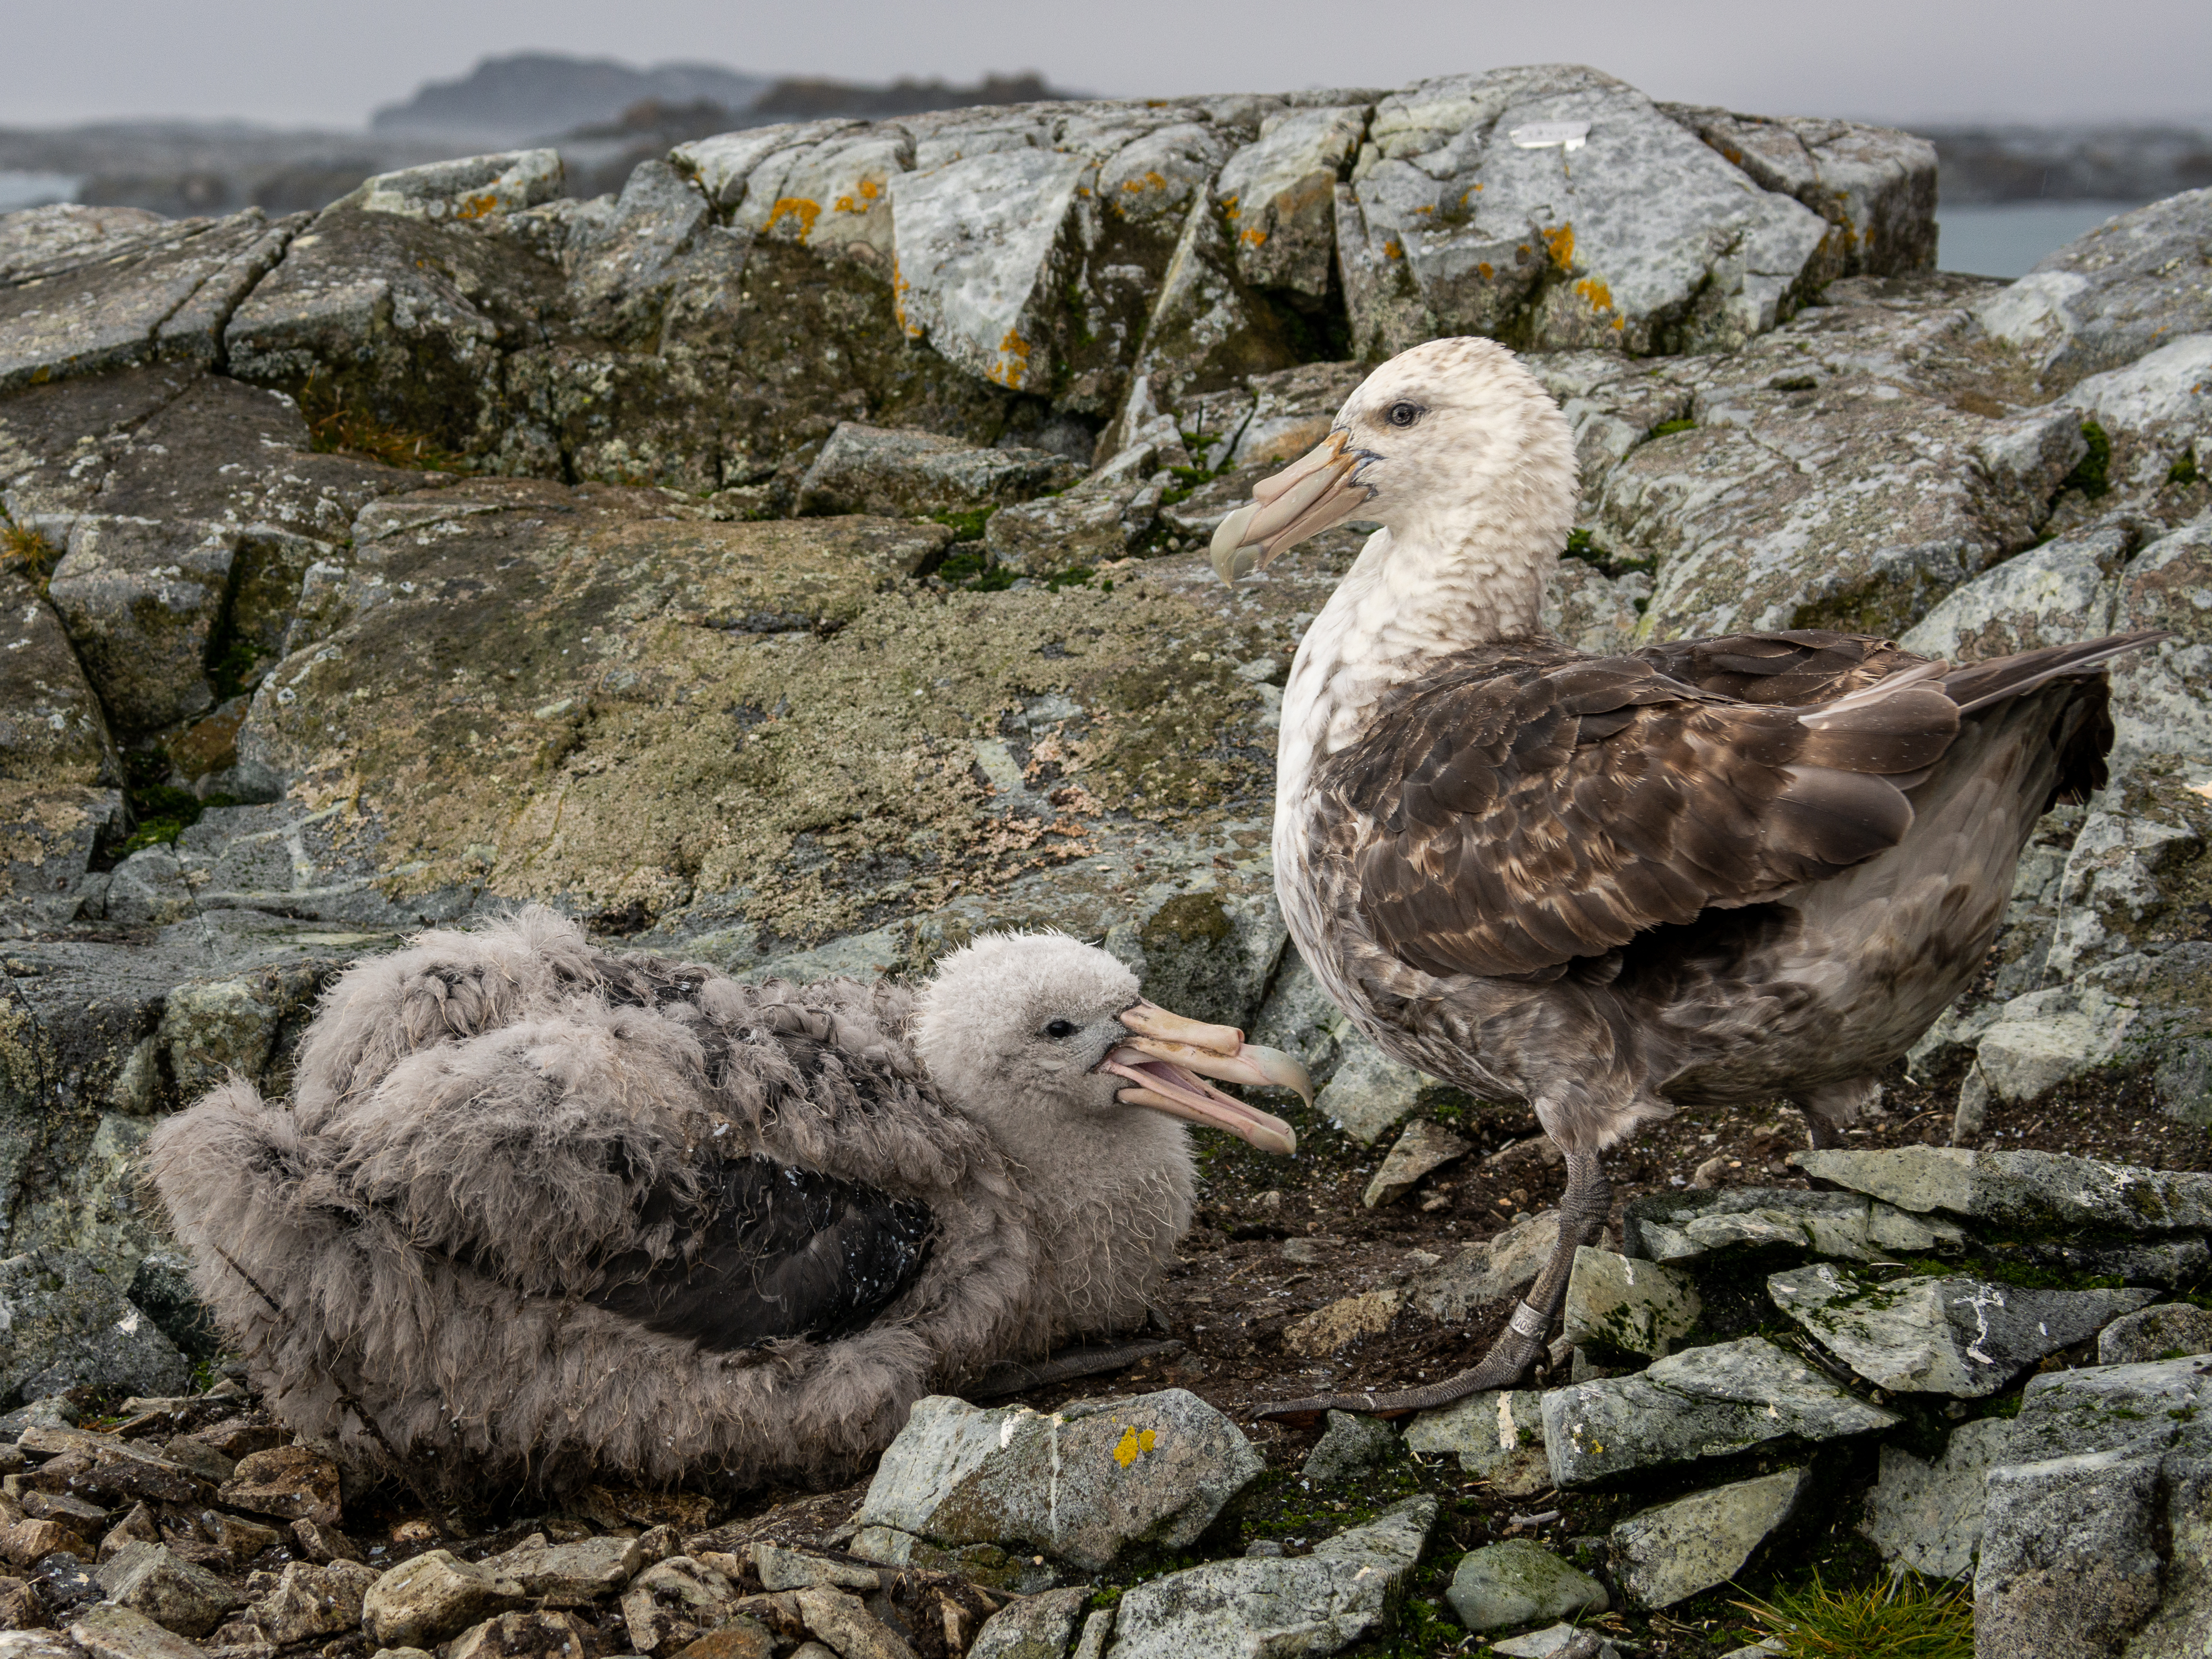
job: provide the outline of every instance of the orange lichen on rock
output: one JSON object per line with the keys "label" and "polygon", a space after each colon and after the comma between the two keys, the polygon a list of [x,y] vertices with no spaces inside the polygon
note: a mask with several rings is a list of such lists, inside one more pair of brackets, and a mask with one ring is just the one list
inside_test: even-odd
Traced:
{"label": "orange lichen on rock", "polygon": [[774,204],[763,229],[764,233],[773,233],[781,221],[788,216],[798,221],[797,240],[803,245],[808,240],[821,211],[820,204],[804,198],[782,198]]}
{"label": "orange lichen on rock", "polygon": [[1571,269],[1575,246],[1575,239],[1571,223],[1546,230],[1542,233],[1553,261],[1561,270]]}

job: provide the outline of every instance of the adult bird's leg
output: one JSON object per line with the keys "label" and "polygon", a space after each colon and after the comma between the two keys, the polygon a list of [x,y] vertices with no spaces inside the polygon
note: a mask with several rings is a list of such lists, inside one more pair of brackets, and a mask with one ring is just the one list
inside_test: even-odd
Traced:
{"label": "adult bird's leg", "polygon": [[1333,1395],[1284,1401],[1255,1413],[1263,1420],[1308,1421],[1331,1409],[1393,1419],[1446,1405],[1480,1391],[1515,1387],[1523,1379],[1542,1346],[1544,1335],[1562,1306],[1577,1248],[1598,1236],[1610,1208],[1610,1191],[1596,1154],[1567,1153],[1568,1188],[1561,1201],[1559,1238],[1553,1255],[1527,1294],[1513,1309],[1507,1328],[1476,1366],[1435,1383],[1393,1392]]}

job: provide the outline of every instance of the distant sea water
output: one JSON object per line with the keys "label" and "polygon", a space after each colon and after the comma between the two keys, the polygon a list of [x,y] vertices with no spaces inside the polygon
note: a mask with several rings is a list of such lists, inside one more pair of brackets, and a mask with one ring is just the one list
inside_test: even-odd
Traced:
{"label": "distant sea water", "polygon": [[40,205],[73,201],[83,181],[73,176],[52,173],[0,169],[0,215]]}
{"label": "distant sea water", "polygon": [[2011,279],[2021,276],[2046,256],[2116,216],[2145,204],[2138,200],[2037,200],[1938,207],[1939,264],[1942,270]]}

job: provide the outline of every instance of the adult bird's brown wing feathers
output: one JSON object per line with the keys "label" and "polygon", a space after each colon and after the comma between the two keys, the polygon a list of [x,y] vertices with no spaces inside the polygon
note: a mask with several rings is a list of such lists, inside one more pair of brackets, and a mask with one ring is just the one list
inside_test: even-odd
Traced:
{"label": "adult bird's brown wing feathers", "polygon": [[[1339,823],[1363,826],[1343,844],[1370,936],[1408,964],[1436,975],[1543,975],[1576,957],[1601,956],[1655,925],[1687,922],[1706,908],[1747,905],[1828,876],[1898,843],[1913,819],[1905,791],[1940,757],[1958,731],[1958,706],[1899,652],[1897,673],[1813,710],[1735,700],[1672,678],[1643,658],[1589,659],[1541,645],[1472,653],[1391,694],[1362,740],[1324,762],[1319,782],[1340,798]],[[1855,664],[1814,670],[1830,687]]]}

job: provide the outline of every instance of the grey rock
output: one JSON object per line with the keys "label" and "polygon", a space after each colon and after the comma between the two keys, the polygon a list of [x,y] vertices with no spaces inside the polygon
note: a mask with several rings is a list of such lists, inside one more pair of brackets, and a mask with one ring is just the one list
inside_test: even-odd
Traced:
{"label": "grey rock", "polygon": [[1770,1277],[1767,1291],[1777,1305],[1869,1381],[1890,1390],[1933,1392],[1973,1399],[1998,1391],[2025,1367],[2049,1354],[2084,1340],[2113,1319],[2151,1300],[2157,1292],[2144,1288],[2066,1291],[2021,1289],[1963,1277],[1864,1280],[1832,1264],[1818,1264]]}
{"label": "grey rock", "polygon": [[1595,1631],[1583,1631],[1571,1623],[1562,1622],[1537,1631],[1492,1644],[1490,1650],[1508,1659],[1620,1659],[1620,1650]]}
{"label": "grey rock", "polygon": [[1462,1322],[1473,1312],[1532,1283],[1557,1246],[1559,1218],[1556,1209],[1526,1215],[1486,1243],[1468,1245],[1449,1261],[1416,1274],[1406,1286],[1407,1297],[1436,1319]]}
{"label": "grey rock", "polygon": [[138,1542],[127,1544],[96,1568],[95,1576],[107,1601],[142,1613],[166,1629],[187,1637],[201,1638],[215,1628],[227,1611],[240,1605],[241,1599],[232,1588],[204,1567],[174,1554],[166,1545]]}
{"label": "grey rock", "polygon": [[291,1561],[282,1569],[274,1585],[252,1597],[251,1616],[270,1643],[281,1646],[346,1633],[361,1626],[367,1594],[382,1577],[377,1570],[356,1561],[342,1560],[323,1565]]}
{"label": "grey rock", "polygon": [[1089,566],[1126,556],[1153,526],[1161,490],[1133,476],[1099,476],[1061,494],[994,512],[985,526],[984,542],[994,564],[1018,574],[1039,574]]}
{"label": "grey rock", "polygon": [[1392,1599],[1417,1563],[1436,1516],[1436,1500],[1423,1495],[1395,1505],[1370,1522],[1324,1540],[1305,1556],[1220,1560],[1148,1581],[1130,1589],[1117,1605],[1114,1659],[1263,1659],[1266,1655],[1333,1653],[1381,1627]]}
{"label": "grey rock", "polygon": [[884,1455],[855,1521],[863,1530],[854,1553],[872,1528],[890,1530],[944,1547],[1021,1542],[1079,1569],[1103,1570],[1139,1544],[1179,1549],[1194,1540],[1228,1502],[1261,1473],[1262,1461],[1230,1420],[1185,1390],[1172,1389],[1123,1400],[1074,1406],[1047,1417],[1021,1407],[984,1411],[951,1397],[932,1396],[914,1407],[907,1426]]}
{"label": "grey rock", "polygon": [[1087,1613],[1070,1659],[1104,1659],[1115,1620],[1115,1609],[1108,1607]]}
{"label": "grey rock", "polygon": [[1883,1151],[1811,1151],[1793,1154],[1792,1161],[1811,1176],[1837,1182],[1916,1213],[1936,1211],[2025,1225],[2142,1233],[2200,1231],[2212,1225],[2212,1176],[2115,1164],[2069,1155],[2027,1151],[1979,1152],[1965,1149],[1911,1147]]}
{"label": "grey rock", "polygon": [[983,1623],[969,1650],[968,1659],[1065,1659],[1091,1593],[1087,1586],[1048,1591],[1011,1601]]}
{"label": "grey rock", "polygon": [[342,1480],[337,1462],[311,1444],[295,1443],[252,1452],[240,1459],[230,1479],[222,1487],[218,1496],[226,1505],[284,1520],[306,1519],[319,1524],[337,1525],[341,1515]]}
{"label": "grey rock", "polygon": [[1213,190],[1234,248],[1237,276],[1252,287],[1289,290],[1318,302],[1328,297],[1334,260],[1334,194],[1337,180],[1349,167],[1362,137],[1367,111],[1361,107],[1322,106],[1283,111],[1263,118],[1258,141],[1235,152],[1223,166]]}
{"label": "grey rock", "polygon": [[[574,1613],[547,1610],[532,1613],[506,1613],[472,1626],[454,1639],[445,1650],[446,1659],[508,1659],[525,1654],[548,1659],[585,1659],[592,1631]],[[725,1651],[727,1659],[752,1659],[734,1644]],[[763,1659],[770,1650],[764,1630],[755,1652]],[[733,1620],[723,1628],[734,1638],[746,1620]]]}
{"label": "grey rock", "polygon": [[637,1539],[605,1535],[555,1544],[536,1533],[508,1550],[484,1559],[480,1565],[496,1577],[519,1584],[529,1595],[588,1599],[620,1591],[649,1561]]}
{"label": "grey rock", "polygon": [[[2131,362],[2172,337],[2212,329],[2212,287],[2196,269],[2212,215],[2212,191],[2196,189],[2121,215],[2045,258],[2024,277],[1976,304],[1973,314],[1991,336],[2018,349],[2049,384],[2069,384],[2081,376]],[[2176,270],[2191,273],[2176,282]]]}
{"label": "grey rock", "polygon": [[1315,1108],[1362,1145],[1371,1145],[1414,1111],[1419,1091],[1429,1080],[1418,1070],[1389,1058],[1364,1034],[1353,1034],[1344,1039],[1337,1069],[1328,1083],[1316,1094]]}
{"label": "grey rock", "polygon": [[1459,1562],[1446,1597],[1461,1622],[1473,1632],[1486,1632],[1606,1610],[1611,1598],[1605,1586],[1534,1542],[1510,1540],[1471,1551]]}
{"label": "grey rock", "polygon": [[97,1659],[199,1659],[204,1650],[136,1609],[102,1601],[83,1609],[70,1620],[67,1644],[47,1635],[25,1632],[0,1638],[9,1644],[2,1651],[10,1659],[75,1659],[80,1652]]}
{"label": "grey rock", "polygon": [[2091,985],[2059,987],[2014,998],[2001,1006],[1977,1046],[1976,1073],[1995,1098],[2011,1103],[2031,1103],[2065,1082],[2091,1073],[2118,1054],[2138,1012],[2131,1001],[2113,999]]}
{"label": "grey rock", "polygon": [[173,848],[156,844],[132,854],[112,870],[106,896],[106,918],[118,927],[160,927],[191,916],[198,907],[181,863]]}
{"label": "grey rock", "polygon": [[1404,1129],[1362,1194],[1362,1204],[1370,1209],[1397,1201],[1428,1175],[1473,1151],[1471,1144],[1437,1124],[1419,1120]]}
{"label": "grey rock", "polygon": [[46,258],[23,264],[11,285],[0,292],[0,392],[72,376],[103,374],[164,362],[209,364],[219,359],[222,332],[234,307],[277,258],[301,222],[297,216],[272,224],[257,208],[226,218],[184,220],[132,228],[120,238],[87,237],[68,244],[49,240]]}
{"label": "grey rock", "polygon": [[2212,333],[2196,333],[2166,341],[2139,360],[2082,380],[2063,401],[2102,429],[2112,449],[2106,461],[2107,486],[2139,497],[2154,496],[2166,483],[2176,459],[2197,453],[2197,447],[2212,434]]}
{"label": "grey rock", "polygon": [[1614,1526],[1610,1534],[1620,1589],[1636,1605],[1659,1609],[1734,1578],[1759,1547],[1792,1513],[1811,1478],[1809,1470],[1796,1468],[1705,1492],[1636,1514]]}
{"label": "grey rock", "polygon": [[1734,1187],[1651,1194],[1632,1201],[1623,1220],[1623,1255],[1663,1263],[1688,1264],[1729,1249],[1784,1247],[1820,1255],[1864,1259],[1871,1255],[1868,1201],[1850,1194],[1780,1188]]}
{"label": "grey rock", "polygon": [[2189,1304],[2170,1304],[2145,1308],[2115,1319],[2099,1333],[2097,1363],[2101,1365],[2136,1364],[2212,1352],[2212,1312]]}
{"label": "grey rock", "polygon": [[18,570],[0,571],[0,617],[6,617],[5,655],[0,655],[0,777],[29,783],[94,787],[119,776],[105,714],[53,605]]}
{"label": "grey rock", "polygon": [[766,1590],[773,1592],[823,1587],[872,1591],[881,1588],[881,1577],[874,1569],[851,1565],[766,1542],[755,1546],[753,1559],[754,1569]]}
{"label": "grey rock", "polygon": [[1953,591],[1899,641],[1906,650],[1954,660],[1974,660],[2100,636],[2109,630],[2121,569],[2130,552],[2125,535],[2108,526],[2061,538],[2007,560]]}
{"label": "grey rock", "polygon": [[55,569],[47,592],[115,726],[128,738],[147,733],[204,713],[216,701],[207,676],[211,640],[227,599],[240,542],[235,530],[201,522],[87,515],[72,528],[68,550]]}
{"label": "grey rock", "polygon": [[[1765,192],[1631,88],[1589,69],[1543,65],[1427,81],[1380,102],[1338,216],[1346,302],[1362,352],[1379,357],[1439,333],[1524,331],[1542,349],[1696,349],[1735,345],[1785,319],[1829,228],[1823,218],[1786,197]],[[1523,149],[1510,135],[1539,122],[1588,121],[1588,140],[1571,156],[1558,144]]]}
{"label": "grey rock", "polygon": [[1630,1472],[1727,1455],[1785,1436],[1815,1442],[1886,1428],[1901,1420],[1896,1413],[1868,1404],[1760,1337],[1691,1349],[1656,1361],[1642,1373],[1550,1389],[1541,1397],[1545,1438],[1553,1484],[1564,1488],[1584,1486]]}
{"label": "grey rock", "polygon": [[2207,1384],[2196,1358],[2054,1373],[2033,1377],[1986,1481],[1983,1540],[1974,1581],[1977,1642],[2029,1659],[2100,1651],[2185,1653],[2212,1623],[2212,1576],[2207,1573],[2205,1514],[2212,1497],[2212,1457],[2208,1457]]}
{"label": "grey rock", "polygon": [[1961,1425],[1952,1432],[1940,1457],[1931,1464],[1893,1445],[1881,1449],[1877,1482],[1868,1492],[1859,1530],[1875,1543],[1884,1559],[1936,1578],[1958,1578],[1971,1572],[1982,1534],[1984,1475],[1998,1458],[2010,1427],[2003,1419],[1986,1419]]}
{"label": "grey rock", "polygon": [[638,1654],[671,1655],[725,1622],[738,1596],[738,1588],[720,1571],[688,1555],[676,1555],[657,1563],[639,1574],[621,1598],[622,1615],[630,1640]]}
{"label": "grey rock", "polygon": [[1404,1449],[1397,1435],[1388,1425],[1377,1419],[1332,1410],[1328,1415],[1327,1428],[1300,1469],[1301,1479],[1312,1483],[1327,1483],[1352,1477],[1370,1468],[1401,1457]]}
{"label": "grey rock", "polygon": [[169,1340],[85,1254],[49,1246],[0,1262],[0,1397],[35,1397],[81,1385],[133,1394],[156,1395],[179,1392],[188,1382],[189,1364]]}
{"label": "grey rock", "polygon": [[1577,1249],[1564,1306],[1564,1334],[1573,1343],[1658,1358],[1697,1326],[1703,1306],[1689,1275],[1653,1262],[1639,1262],[1612,1252],[1584,1246]]}
{"label": "grey rock", "polygon": [[[1293,1352],[1316,1359],[1330,1355],[1360,1340],[1385,1333],[1394,1322],[1404,1299],[1401,1292],[1392,1287],[1335,1299],[1285,1328],[1284,1344]],[[1298,1260],[1289,1253],[1298,1240],[1285,1247],[1286,1259]],[[1328,1257],[1316,1254],[1311,1260],[1325,1261]]]}
{"label": "grey rock", "polygon": [[1540,1395],[1532,1390],[1485,1390],[1440,1410],[1421,1413],[1406,1430],[1403,1443],[1409,1451],[1422,1455],[1454,1454],[1463,1473],[1488,1482],[1492,1491],[1507,1497],[1531,1497],[1551,1486]]}
{"label": "grey rock", "polygon": [[799,1591],[796,1599],[808,1630],[846,1659],[913,1659],[912,1650],[906,1643],[867,1611],[860,1599],[833,1589],[814,1588]]}
{"label": "grey rock", "polygon": [[841,422],[801,481],[798,504],[802,513],[927,515],[1007,505],[1065,489],[1080,477],[1080,470],[1063,456],[1033,448],[981,448],[922,430],[894,429]]}
{"label": "grey rock", "polygon": [[438,162],[370,177],[341,203],[367,211],[431,221],[477,222],[533,207],[558,195],[564,174],[558,152],[549,148],[487,155]]}
{"label": "grey rock", "polygon": [[[384,1572],[364,1595],[362,1623],[365,1634],[384,1646],[416,1646],[434,1644],[514,1606],[525,1597],[521,1587],[476,1564],[461,1561],[447,1550],[438,1548],[416,1556]],[[624,1597],[624,1613],[629,1615],[629,1597]],[[632,1638],[636,1640],[636,1621],[632,1620]]]}
{"label": "grey rock", "polygon": [[1842,120],[1799,118],[1771,119],[1706,107],[1661,104],[1662,111],[1692,131],[1764,189],[1790,196],[1826,219],[1840,233],[1826,239],[1814,262],[1821,281],[1858,274],[1895,275],[1930,269],[1936,263],[1936,150],[1931,143],[1906,133]]}

